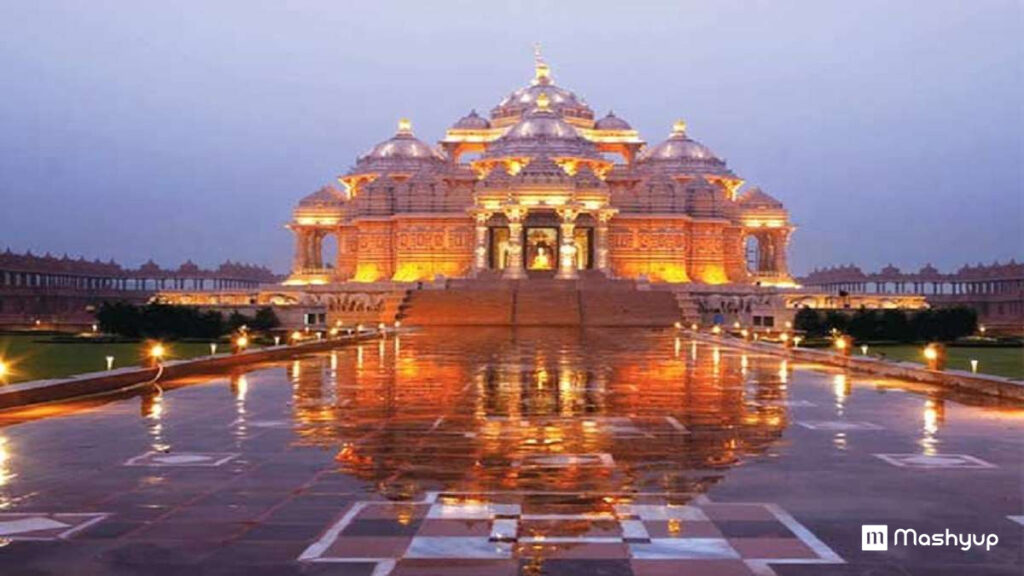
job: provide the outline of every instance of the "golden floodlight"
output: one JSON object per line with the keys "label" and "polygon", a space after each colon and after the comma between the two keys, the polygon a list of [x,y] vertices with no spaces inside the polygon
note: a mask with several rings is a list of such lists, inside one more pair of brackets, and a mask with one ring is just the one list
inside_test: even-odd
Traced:
{"label": "golden floodlight", "polygon": [[712,334],[717,335],[721,334],[721,328],[719,325],[715,325],[712,329]]}
{"label": "golden floodlight", "polygon": [[8,368],[6,363],[2,360],[0,360],[0,379],[4,378],[7,374],[8,372]]}
{"label": "golden floodlight", "polygon": [[299,341],[302,337],[302,333],[299,331],[295,331],[291,333],[291,338],[293,342],[295,342]]}
{"label": "golden floodlight", "polygon": [[166,349],[162,344],[158,343],[152,346],[150,350],[150,356],[158,361],[162,359],[166,355]]}
{"label": "golden floodlight", "polygon": [[928,368],[932,370],[944,370],[946,363],[946,351],[944,346],[939,343],[930,343],[923,349],[923,354],[927,362]]}
{"label": "golden floodlight", "polygon": [[247,336],[243,334],[239,336],[236,340],[236,344],[239,350],[243,350],[249,345],[249,340]]}
{"label": "golden floodlight", "polygon": [[837,336],[834,341],[834,345],[837,351],[842,354],[848,356],[850,353],[851,344],[847,336]]}

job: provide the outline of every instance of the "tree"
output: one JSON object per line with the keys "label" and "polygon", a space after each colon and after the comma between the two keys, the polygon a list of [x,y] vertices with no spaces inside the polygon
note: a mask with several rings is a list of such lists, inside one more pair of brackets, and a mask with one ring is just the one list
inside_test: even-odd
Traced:
{"label": "tree", "polygon": [[826,331],[830,332],[834,330],[843,333],[847,332],[849,322],[849,318],[843,312],[835,310],[830,310],[826,313],[824,322]]}
{"label": "tree", "polygon": [[251,321],[250,326],[255,330],[265,332],[269,331],[280,326],[280,321],[271,307],[260,307],[255,313]]}
{"label": "tree", "polygon": [[861,307],[850,317],[847,328],[848,334],[858,341],[868,341],[876,339],[879,333],[878,326],[879,322],[876,311]]}
{"label": "tree", "polygon": [[794,318],[794,329],[804,331],[808,336],[815,337],[819,337],[825,335],[826,331],[822,316],[817,310],[807,307],[803,307],[799,309]]}

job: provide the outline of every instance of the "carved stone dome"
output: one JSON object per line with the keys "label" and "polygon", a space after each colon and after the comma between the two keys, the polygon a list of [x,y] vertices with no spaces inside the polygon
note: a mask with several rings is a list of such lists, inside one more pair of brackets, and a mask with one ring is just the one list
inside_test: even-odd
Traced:
{"label": "carved stone dome", "polygon": [[428,165],[441,165],[446,161],[442,153],[414,136],[409,121],[404,119],[399,121],[397,132],[393,137],[376,145],[365,155],[357,160],[356,172],[366,172],[413,171]]}
{"label": "carved stone dome", "polygon": [[465,129],[470,130],[489,129],[491,126],[488,120],[478,115],[477,110],[472,110],[469,114],[458,120],[453,126],[454,129]]}
{"label": "carved stone dome", "polygon": [[546,93],[541,93],[539,101],[539,105],[530,111],[490,147],[484,157],[534,156],[542,155],[583,157],[593,158],[598,156],[594,144],[580,136],[576,129],[550,108]]}
{"label": "carved stone dome", "polygon": [[615,115],[613,111],[609,111],[607,115],[599,120],[595,124],[595,128],[599,130],[633,130],[629,123]]}
{"label": "carved stone dome", "polygon": [[646,149],[638,156],[638,165],[650,168],[664,168],[674,172],[690,173],[731,174],[724,162],[720,159],[708,148],[702,144],[688,137],[685,123],[680,121],[674,125],[673,130],[668,139],[652,147]]}

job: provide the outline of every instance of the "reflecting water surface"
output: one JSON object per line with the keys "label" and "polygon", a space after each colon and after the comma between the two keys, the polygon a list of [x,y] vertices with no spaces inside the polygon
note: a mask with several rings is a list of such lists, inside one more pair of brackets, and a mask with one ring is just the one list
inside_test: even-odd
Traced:
{"label": "reflecting water surface", "polygon": [[213,378],[167,383],[167,391],[85,407],[47,409],[38,419],[9,416],[0,432],[0,538],[8,525],[0,561],[47,572],[73,560],[98,572],[190,563],[211,566],[265,565],[283,573],[327,566],[367,574],[646,574],[700,572],[730,574],[837,574],[875,557],[860,551],[860,523],[905,524],[923,531],[946,529],[1004,534],[1002,549],[986,552],[908,551],[897,562],[909,570],[951,562],[976,569],[1020,566],[1019,528],[1007,517],[1024,514],[1020,493],[1024,414],[1018,406],[983,398],[957,397],[936,388],[874,378],[689,340],[673,331],[624,330],[474,329],[413,332]]}

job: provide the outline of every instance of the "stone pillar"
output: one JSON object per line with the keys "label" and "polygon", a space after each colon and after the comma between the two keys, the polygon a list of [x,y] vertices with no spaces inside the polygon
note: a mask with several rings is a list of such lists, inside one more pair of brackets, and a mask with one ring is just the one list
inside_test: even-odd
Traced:
{"label": "stone pillar", "polygon": [[773,263],[774,271],[779,275],[788,278],[789,276],[787,257],[787,251],[789,236],[792,230],[783,228],[778,231],[774,236],[773,241],[774,246]]}
{"label": "stone pillar", "polygon": [[504,207],[504,212],[508,220],[509,232],[508,259],[507,266],[504,271],[502,277],[506,279],[522,279],[527,277],[525,269],[523,242],[523,221],[527,214],[526,208],[516,205]]}
{"label": "stone pillar", "polygon": [[485,211],[478,211],[474,213],[475,221],[475,238],[473,268],[473,274],[476,275],[488,269],[488,247],[487,243],[488,231],[487,222],[492,214]]}
{"label": "stone pillar", "polygon": [[311,259],[312,267],[319,269],[324,269],[324,264],[322,258],[322,245],[324,236],[322,230],[314,230],[312,234],[311,248],[312,250]]}
{"label": "stone pillar", "polygon": [[304,269],[308,267],[308,238],[309,232],[306,228],[293,228],[295,236],[295,250],[293,262],[293,273],[301,273]]}
{"label": "stone pillar", "polygon": [[608,238],[609,232],[609,222],[616,212],[614,209],[602,209],[595,214],[596,218],[595,238],[594,236],[595,247],[594,251],[595,257],[595,268],[610,277],[612,273],[610,265]]}
{"label": "stone pillar", "polygon": [[578,278],[578,269],[576,263],[576,255],[577,249],[575,243],[575,220],[580,212],[574,208],[563,208],[558,210],[561,221],[560,226],[561,238],[558,257],[558,270],[555,278],[569,280]]}

